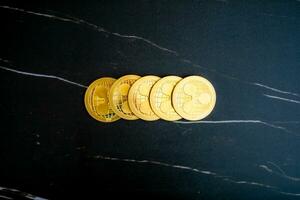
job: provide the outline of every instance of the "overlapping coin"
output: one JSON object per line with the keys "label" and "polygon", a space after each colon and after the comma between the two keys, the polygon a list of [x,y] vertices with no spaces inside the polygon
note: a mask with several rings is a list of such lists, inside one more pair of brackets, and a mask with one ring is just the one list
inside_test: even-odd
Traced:
{"label": "overlapping coin", "polygon": [[173,106],[178,114],[187,120],[199,120],[204,118],[209,115],[212,111],[215,105],[216,101],[216,93],[214,88],[212,84],[206,79],[200,76],[189,76],[180,81],[175,87],[173,93],[172,98]]}
{"label": "overlapping coin", "polygon": [[169,121],[173,121],[181,119],[181,116],[177,114],[172,105],[172,93],[175,86],[182,78],[177,76],[167,76],[156,82],[156,83],[152,88],[151,92],[150,93],[150,104],[153,111],[156,115],[165,120]]}
{"label": "overlapping coin", "polygon": [[152,121],[157,120],[160,118],[152,111],[149,100],[150,92],[152,87],[160,78],[156,76],[154,76],[148,75],[150,76],[145,76],[137,80],[131,87],[129,91],[128,98],[129,106],[131,110],[135,115],[141,119],[148,121]]}
{"label": "overlapping coin", "polygon": [[152,75],[141,77],[137,75],[127,75],[117,79],[107,77],[98,79],[91,84],[86,91],[84,100],[86,109],[91,116],[97,120],[103,122],[113,122],[121,118],[128,120],[133,120],[140,119],[148,121],[154,121],[160,118],[169,121],[173,121],[181,119],[192,120],[200,120],[208,116],[214,108],[216,103],[216,93],[212,84],[206,79],[200,76],[190,76],[183,79],[177,76],[167,76],[163,78]]}
{"label": "overlapping coin", "polygon": [[112,85],[115,81],[116,79],[108,77],[104,77],[104,78],[97,79],[97,80],[91,83],[86,91],[84,100],[86,109],[90,115],[91,116],[95,119],[102,122],[113,122],[121,118],[111,109],[111,105],[108,98],[109,94],[109,91]]}
{"label": "overlapping coin", "polygon": [[112,106],[112,110],[120,117],[127,120],[134,120],[138,119],[138,117],[134,115],[129,106],[128,99],[128,95],[130,87],[132,86],[134,82],[140,78],[140,76],[136,75],[125,75],[120,78],[114,82],[114,83],[111,87],[109,96],[109,100]]}

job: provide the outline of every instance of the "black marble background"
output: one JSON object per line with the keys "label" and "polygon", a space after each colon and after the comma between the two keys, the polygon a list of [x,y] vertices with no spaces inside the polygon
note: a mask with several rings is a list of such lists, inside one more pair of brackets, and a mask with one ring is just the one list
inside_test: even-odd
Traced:
{"label": "black marble background", "polygon": [[[173,199],[300,199],[300,132],[300,86],[299,82],[300,68],[300,4],[299,0],[263,1],[235,1],[231,0],[201,1],[101,1],[91,0],[87,1],[41,1],[37,3],[26,1],[0,1],[0,88],[2,93],[0,103],[1,118],[0,135],[0,198],[29,198],[29,193],[34,198],[60,199],[64,198],[97,199],[108,199],[119,196],[140,199],[155,199],[159,197]],[[120,120],[110,124],[99,123],[91,118],[85,110],[83,99],[86,86],[96,79],[103,76],[119,77],[126,74],[146,75],[151,74],[160,76],[171,75],[185,76],[195,74],[206,77],[214,84],[217,94],[217,104],[212,114],[202,123],[187,124],[158,121],[152,122]]]}

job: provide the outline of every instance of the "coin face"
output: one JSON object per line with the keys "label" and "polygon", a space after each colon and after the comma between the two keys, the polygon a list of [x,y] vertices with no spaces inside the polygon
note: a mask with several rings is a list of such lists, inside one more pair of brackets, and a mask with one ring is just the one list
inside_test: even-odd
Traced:
{"label": "coin face", "polygon": [[137,80],[131,87],[129,91],[128,98],[129,106],[132,112],[138,117],[142,119],[148,121],[152,121],[157,120],[160,118],[152,111],[149,100],[150,92],[152,87],[160,78],[156,76],[150,76],[152,75],[148,76],[145,76]]}
{"label": "coin face", "polygon": [[178,115],[173,108],[171,99],[172,97],[172,93],[175,86],[182,78],[181,78],[177,76],[167,76],[157,81],[152,88],[150,94],[150,104],[152,109],[157,116],[165,120],[172,121],[181,119],[181,116]]}
{"label": "coin face", "polygon": [[128,95],[130,87],[132,86],[134,82],[140,78],[140,76],[134,75],[126,75],[122,77],[115,81],[110,90],[109,100],[112,106],[113,111],[119,116],[124,119],[131,120],[135,120],[139,118],[131,111],[131,110],[129,106],[128,99]]}
{"label": "coin face", "polygon": [[216,103],[216,93],[214,88],[212,84],[206,79],[200,76],[190,76],[181,80],[175,87],[173,92],[172,99],[173,105],[177,113],[185,119],[190,120],[199,120],[204,118],[209,115],[212,111]]}
{"label": "coin face", "polygon": [[98,79],[90,84],[85,93],[85,95],[84,100],[86,109],[91,116],[95,119],[102,122],[113,122],[121,118],[111,109],[111,105],[109,101],[109,91],[116,79],[108,77],[105,77],[103,78]]}

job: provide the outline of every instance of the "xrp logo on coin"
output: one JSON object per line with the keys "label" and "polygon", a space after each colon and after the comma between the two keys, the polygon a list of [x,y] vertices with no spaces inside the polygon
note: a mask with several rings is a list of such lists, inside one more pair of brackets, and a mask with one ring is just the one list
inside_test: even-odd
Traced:
{"label": "xrp logo on coin", "polygon": [[154,121],[160,119],[171,121],[182,119],[189,120],[200,120],[208,116],[214,109],[216,102],[216,93],[212,83],[203,77],[194,75],[183,78],[176,76],[171,76],[161,77],[150,75],[142,77],[137,75],[126,75],[116,79],[109,77],[99,78],[90,84],[86,91],[84,99],[86,109],[90,116],[99,121],[104,122],[113,122],[120,119],[131,120],[141,119],[147,121]]}

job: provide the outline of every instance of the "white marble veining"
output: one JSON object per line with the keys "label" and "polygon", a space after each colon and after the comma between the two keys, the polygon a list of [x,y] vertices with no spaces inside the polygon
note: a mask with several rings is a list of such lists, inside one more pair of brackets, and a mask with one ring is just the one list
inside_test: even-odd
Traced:
{"label": "white marble veining", "polygon": [[269,98],[275,99],[288,102],[293,103],[300,104],[300,101],[299,101],[292,99],[285,98],[272,95],[264,94],[263,95]]}
{"label": "white marble veining", "polygon": [[169,48],[164,47],[150,40],[140,36],[134,35],[128,35],[122,34],[115,32],[109,31],[104,28],[92,23],[82,19],[77,18],[72,16],[62,17],[56,15],[52,15],[47,13],[36,12],[29,10],[27,10],[20,8],[4,5],[0,5],[0,8],[7,9],[28,14],[44,17],[65,22],[67,22],[75,24],[84,25],[97,31],[100,32],[112,35],[123,38],[130,39],[134,39],[145,42],[146,43],[156,48],[171,54],[179,58],[180,61],[191,64],[192,67],[200,68],[205,69],[213,73],[215,73],[221,76],[222,77],[233,80],[238,81],[241,83],[259,87],[283,94],[292,95],[300,97],[300,94],[293,92],[287,91],[269,86],[266,85],[262,83],[242,80],[236,77],[223,73],[221,73],[214,69],[208,67],[204,67],[198,64],[196,64],[190,60],[185,58],[181,58],[181,56],[178,51],[169,49]]}
{"label": "white marble veining", "polygon": [[[20,196],[18,197],[34,200],[48,200],[45,198],[40,197],[24,192],[17,189],[11,188],[0,186],[0,192],[3,191],[7,191],[12,192],[10,193]],[[9,197],[5,195],[6,196],[0,195],[0,199],[2,197],[6,197],[6,199],[15,199],[10,197]]]}
{"label": "white marble veining", "polygon": [[16,73],[28,76],[32,76],[36,77],[45,78],[55,79],[61,81],[84,88],[86,88],[88,87],[79,83],[77,83],[61,77],[53,75],[41,74],[36,73],[28,72],[23,71],[10,68],[2,66],[0,66],[0,69]]}
{"label": "white marble veining", "polygon": [[[268,161],[267,164],[263,165],[264,164],[259,165],[259,167],[270,173],[281,177],[292,181],[296,181],[296,182],[300,181],[300,178],[298,177],[294,177],[286,174],[286,172],[280,167],[276,164],[272,162]],[[276,169],[271,169],[271,167],[275,168]]]}
{"label": "white marble veining", "polygon": [[[279,89],[257,82],[246,81],[224,73],[219,72],[215,69],[214,69],[196,64],[192,61],[182,57],[178,51],[167,48],[141,36],[133,35],[126,35],[104,29],[104,28],[85,20],[70,16],[64,17],[59,16],[46,13],[36,12],[10,6],[0,5],[0,8],[20,12],[27,14],[43,17],[54,20],[76,24],[85,26],[96,31],[122,38],[140,41],[171,55],[176,57],[179,61],[190,64],[192,67],[204,69],[217,74],[222,77],[245,84],[283,95],[289,96],[300,97],[300,93],[293,92],[286,89]],[[98,160],[104,160],[148,165],[166,167],[175,169],[188,171],[200,175],[207,175],[235,184],[244,185],[248,185],[270,190],[284,195],[293,196],[300,196],[300,193],[287,192],[276,186],[250,180],[245,180],[233,177],[222,175],[214,171],[200,169],[188,166],[168,163],[152,160],[138,160],[130,158],[120,158],[101,155],[95,155],[91,158]],[[298,124],[300,121],[272,121],[253,119],[233,119],[235,120],[195,121],[190,122],[186,121],[176,121],[173,123],[182,124],[251,124],[260,124],[271,128],[276,129],[299,136],[299,135],[282,126],[276,124],[292,124],[290,123]],[[55,75],[43,74],[31,72],[27,72],[22,70],[17,70],[15,66],[11,65],[12,62],[8,60],[0,58],[0,61],[8,64],[13,67],[0,66],[0,69],[23,75],[57,80],[83,88],[87,88],[87,86]],[[294,182],[299,182],[300,178],[291,176],[275,163],[269,161],[258,166],[269,173]],[[263,97],[299,104],[300,100],[293,99],[262,93]],[[28,194],[22,192],[26,198],[38,200],[38,199],[42,200],[45,199]],[[20,192],[19,190],[8,188],[0,187],[0,190],[7,190],[13,192]],[[12,199],[12,198],[0,195],[0,198]],[[77,151],[85,148],[82,147],[78,147]],[[262,13],[268,16],[273,16],[273,15]],[[191,130],[191,128],[183,130],[186,131]]]}
{"label": "white marble veining", "polygon": [[121,158],[102,155],[98,154],[99,155],[89,156],[92,158],[96,160],[104,160],[121,162],[139,164],[144,164],[149,165],[166,167],[189,171],[192,172],[199,174],[213,176],[214,178],[218,178],[224,181],[229,182],[235,184],[249,185],[271,190],[271,191],[279,193],[283,195],[298,196],[300,196],[298,193],[286,192],[280,189],[279,187],[271,185],[253,181],[245,180],[241,180],[237,178],[231,177],[232,176],[221,175],[215,172],[208,170],[203,170],[196,168],[191,167],[189,166],[174,164],[163,162],[151,160],[140,160],[129,158]]}
{"label": "white marble veining", "polygon": [[222,120],[208,121],[204,120],[196,121],[173,121],[173,123],[184,124],[240,124],[238,123],[247,124],[261,124],[272,128],[279,129],[287,133],[291,133],[296,135],[299,136],[298,134],[294,133],[286,128],[287,127],[280,126],[267,122],[259,120],[244,120],[238,119],[240,120]]}

